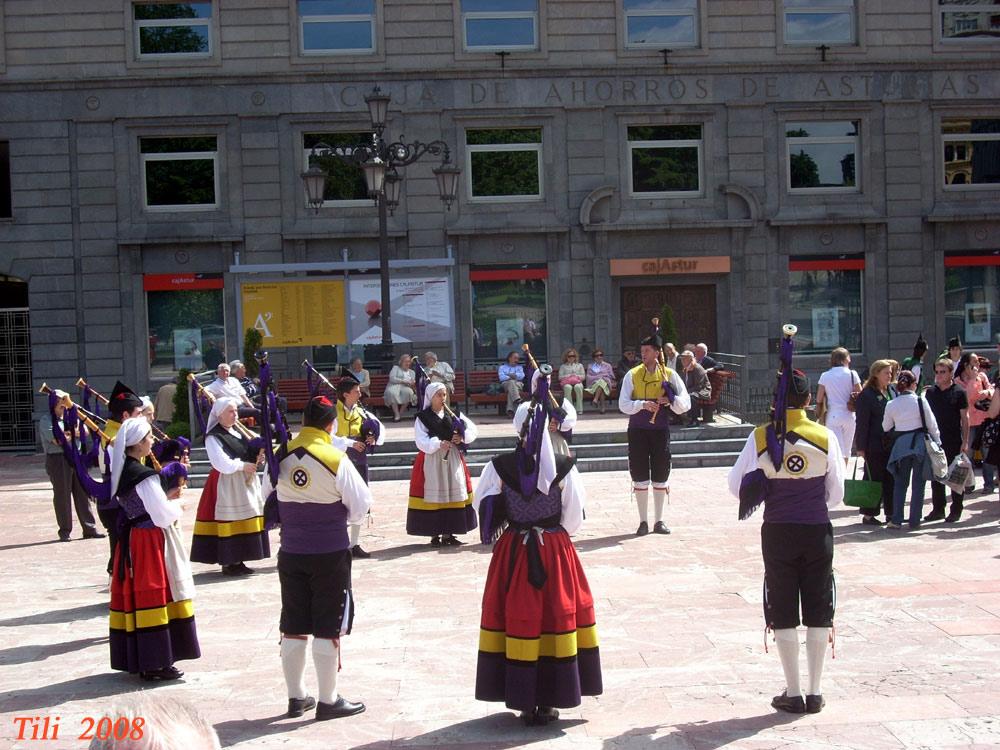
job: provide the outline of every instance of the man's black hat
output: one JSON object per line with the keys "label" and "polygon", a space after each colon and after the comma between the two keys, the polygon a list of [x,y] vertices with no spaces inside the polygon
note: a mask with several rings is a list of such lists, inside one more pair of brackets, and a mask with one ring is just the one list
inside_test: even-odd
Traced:
{"label": "man's black hat", "polygon": [[142,402],[138,395],[127,386],[120,381],[117,381],[110,395],[108,407],[112,416],[118,419],[124,414],[142,406]]}
{"label": "man's black hat", "polygon": [[336,405],[325,396],[321,395],[313,398],[306,405],[303,416],[303,426],[324,429],[332,423],[336,418]]}

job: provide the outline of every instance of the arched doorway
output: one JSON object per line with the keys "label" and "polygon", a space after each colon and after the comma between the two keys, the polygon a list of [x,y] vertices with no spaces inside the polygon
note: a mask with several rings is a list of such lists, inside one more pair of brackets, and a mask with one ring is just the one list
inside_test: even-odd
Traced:
{"label": "arched doorway", "polygon": [[0,450],[21,450],[34,448],[36,444],[34,424],[32,418],[33,402],[30,333],[27,283],[15,277],[0,275]]}

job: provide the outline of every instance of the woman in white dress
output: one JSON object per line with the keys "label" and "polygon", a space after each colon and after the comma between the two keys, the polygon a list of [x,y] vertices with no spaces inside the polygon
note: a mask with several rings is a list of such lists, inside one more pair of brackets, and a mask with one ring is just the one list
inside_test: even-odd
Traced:
{"label": "woman in white dress", "polygon": [[388,384],[384,393],[384,401],[392,409],[394,417],[393,421],[399,422],[403,411],[409,406],[417,405],[416,384],[416,374],[411,368],[411,356],[407,353],[400,357],[397,365],[390,371]]}

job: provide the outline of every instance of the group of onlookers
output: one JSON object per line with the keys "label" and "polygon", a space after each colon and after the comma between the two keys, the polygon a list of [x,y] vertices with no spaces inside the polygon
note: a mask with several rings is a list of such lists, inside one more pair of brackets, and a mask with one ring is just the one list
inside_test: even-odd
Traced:
{"label": "group of onlookers", "polygon": [[[899,529],[905,520],[913,530],[931,521],[957,522],[963,514],[965,494],[975,490],[974,476],[961,492],[952,484],[952,503],[948,509],[945,483],[931,480],[932,509],[922,518],[926,482],[933,479],[924,437],[928,435],[940,445],[950,466],[963,453],[970,463],[982,461],[983,494],[996,492],[1000,446],[983,445],[982,437],[988,423],[1000,414],[1000,399],[996,382],[985,374],[991,363],[972,352],[963,352],[959,338],[950,339],[948,349],[926,363],[927,344],[921,335],[914,346],[913,354],[900,363],[890,359],[878,359],[870,365],[864,384],[852,368],[849,351],[840,347],[831,352],[831,367],[820,377],[816,398],[818,414],[838,440],[845,457],[851,456],[852,445],[864,462],[866,478],[882,484],[879,506],[860,509],[863,523]],[[884,521],[877,519],[881,511]]]}

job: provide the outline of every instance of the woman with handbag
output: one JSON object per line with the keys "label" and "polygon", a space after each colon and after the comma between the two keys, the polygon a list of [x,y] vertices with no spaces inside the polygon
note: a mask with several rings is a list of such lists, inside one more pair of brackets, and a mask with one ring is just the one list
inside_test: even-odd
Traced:
{"label": "woman with handbag", "polygon": [[981,442],[984,425],[987,418],[987,412],[974,406],[981,400],[992,398],[993,390],[985,373],[980,371],[978,357],[973,352],[966,352],[961,355],[954,379],[965,389],[968,403],[967,414],[970,431],[967,456],[973,461],[973,453],[980,449],[984,458],[982,469],[984,482],[983,493],[990,494],[996,491],[997,483],[997,467],[986,460],[986,450],[982,450]]}
{"label": "woman with handbag", "polygon": [[816,400],[818,409],[825,409],[826,416],[825,425],[837,436],[846,465],[852,451],[856,427],[854,408],[856,396],[862,389],[860,379],[856,371],[850,369],[851,359],[849,351],[841,346],[832,350],[830,357],[830,368],[819,377]]}
{"label": "woman with handbag", "polygon": [[859,508],[863,523],[869,525],[882,525],[877,516],[880,506],[884,512],[885,523],[892,521],[894,478],[887,466],[891,444],[889,438],[883,430],[882,423],[886,406],[893,398],[889,385],[892,375],[890,360],[881,359],[874,362],[869,369],[869,376],[861,392],[856,399],[856,430],[855,443],[858,456],[864,458],[867,478],[881,483],[882,488],[879,506]]}
{"label": "woman with handbag", "polygon": [[598,405],[601,414],[605,414],[606,406],[606,399],[610,398],[611,390],[615,387],[616,381],[614,371],[610,364],[604,360],[603,350],[597,349],[593,354],[593,362],[587,367],[586,384],[585,392],[593,396],[593,403]]}
{"label": "woman with handbag", "polygon": [[574,348],[569,348],[564,352],[558,374],[559,378],[559,383],[563,390],[564,398],[573,402],[578,414],[583,414],[583,385],[586,374],[583,365],[578,362],[578,354]]}
{"label": "woman with handbag", "polygon": [[897,381],[899,396],[886,405],[882,425],[884,432],[895,430],[895,437],[887,464],[894,477],[893,516],[888,528],[901,529],[907,489],[911,489],[909,517],[909,527],[917,530],[920,526],[926,480],[932,479],[932,469],[924,436],[928,436],[936,445],[940,446],[940,434],[934,414],[922,395],[915,394],[916,378],[911,371],[905,370],[899,374]]}

